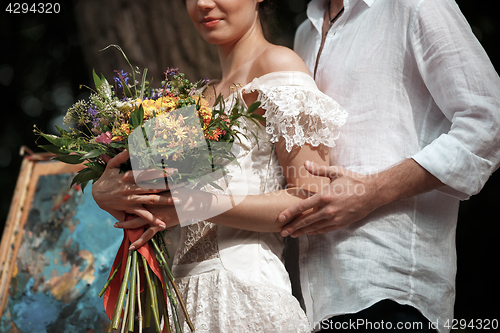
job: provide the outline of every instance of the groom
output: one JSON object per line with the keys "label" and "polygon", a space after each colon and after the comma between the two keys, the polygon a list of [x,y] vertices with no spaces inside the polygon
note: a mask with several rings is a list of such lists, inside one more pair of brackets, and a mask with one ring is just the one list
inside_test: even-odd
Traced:
{"label": "groom", "polygon": [[[453,319],[456,268],[455,233],[459,202],[479,192],[490,175],[500,165],[500,78],[453,0],[312,0],[307,8],[308,20],[298,28],[294,50],[304,59],[321,90],[339,102],[349,113],[347,124],[342,129],[336,147],[331,150],[331,167],[306,166],[310,173],[331,177],[331,184],[319,193],[284,211],[280,216],[281,221],[291,221],[282,229],[282,236],[300,237],[300,259],[302,291],[308,314],[317,329],[353,329],[360,330],[400,328],[406,331],[447,331],[445,324]],[[314,207],[312,214],[300,214]]]}

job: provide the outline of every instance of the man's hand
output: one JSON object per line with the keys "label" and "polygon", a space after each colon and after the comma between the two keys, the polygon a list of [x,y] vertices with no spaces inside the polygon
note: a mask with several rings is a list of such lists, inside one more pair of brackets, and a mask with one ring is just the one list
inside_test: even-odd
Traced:
{"label": "man's hand", "polygon": [[309,161],[305,163],[305,167],[311,174],[330,178],[330,184],[314,195],[284,210],[279,216],[279,222],[292,221],[282,228],[281,235],[286,236],[298,237],[304,234],[319,234],[339,229],[362,219],[379,206],[376,187],[370,176],[364,176],[341,167],[335,166],[321,166]]}
{"label": "man's hand", "polygon": [[331,182],[316,194],[292,206],[280,213],[278,218],[280,222],[291,221],[281,229],[282,236],[298,237],[304,234],[317,234],[326,233],[344,227],[360,220],[379,207],[397,200],[410,197],[436,189],[444,185],[440,180],[431,174],[412,159],[410,158],[388,169],[375,174],[364,176],[341,167],[335,166],[320,166],[310,162],[306,162],[305,167],[313,175],[329,177]]}

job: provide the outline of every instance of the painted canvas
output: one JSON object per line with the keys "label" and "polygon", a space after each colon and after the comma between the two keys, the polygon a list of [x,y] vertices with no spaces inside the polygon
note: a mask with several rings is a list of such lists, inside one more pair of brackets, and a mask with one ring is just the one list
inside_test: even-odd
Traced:
{"label": "painted canvas", "polygon": [[114,218],[99,208],[92,198],[90,184],[83,193],[80,188],[70,187],[74,173],[60,162],[34,162],[32,173],[19,177],[28,177],[27,190],[24,200],[18,198],[18,208],[9,215],[11,220],[17,215],[21,216],[16,223],[8,222],[2,238],[1,259],[2,266],[1,289],[2,301],[0,327],[0,332],[9,333],[20,332],[24,333],[93,332],[108,332],[109,320],[104,313],[103,300],[97,296],[108,277],[110,268],[122,239],[122,231],[113,228]]}

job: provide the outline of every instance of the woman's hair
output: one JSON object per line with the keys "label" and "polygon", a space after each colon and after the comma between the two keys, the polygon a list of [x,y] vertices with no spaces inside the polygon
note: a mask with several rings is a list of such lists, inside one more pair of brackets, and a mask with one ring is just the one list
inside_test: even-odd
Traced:
{"label": "woman's hair", "polygon": [[271,44],[279,33],[279,29],[276,16],[276,5],[274,0],[263,0],[259,5],[259,15],[260,21],[264,35],[264,36]]}

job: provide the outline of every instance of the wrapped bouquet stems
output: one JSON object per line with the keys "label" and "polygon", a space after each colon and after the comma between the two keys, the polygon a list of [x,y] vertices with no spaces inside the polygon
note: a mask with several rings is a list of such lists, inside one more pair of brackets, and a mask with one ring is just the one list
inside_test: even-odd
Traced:
{"label": "wrapped bouquet stems", "polygon": [[[141,247],[136,251],[129,251],[130,239],[126,234],[130,232],[125,231],[126,236],[119,251],[122,256],[110,274],[110,278],[106,284],[104,293],[111,302],[104,302],[110,306],[115,305],[111,316],[110,331],[120,329],[124,332],[134,332],[136,328],[135,316],[138,315],[137,327],[140,333],[144,326],[149,327],[152,318],[157,332],[162,332],[161,323],[164,323],[163,332],[183,332],[183,324],[180,320],[179,311],[183,311],[183,316],[191,331],[194,331],[194,327],[190,320],[187,310],[165,259],[165,245],[161,234],[155,235],[145,247]],[[120,265],[124,260],[124,254],[126,254],[125,266]],[[154,256],[150,256],[150,250],[154,250]],[[122,276],[120,280],[115,280],[116,276]],[[145,300],[143,309],[141,298]],[[118,285],[120,290],[115,292]],[[135,231],[136,237],[139,232]],[[142,317],[145,312],[145,318]]]}

